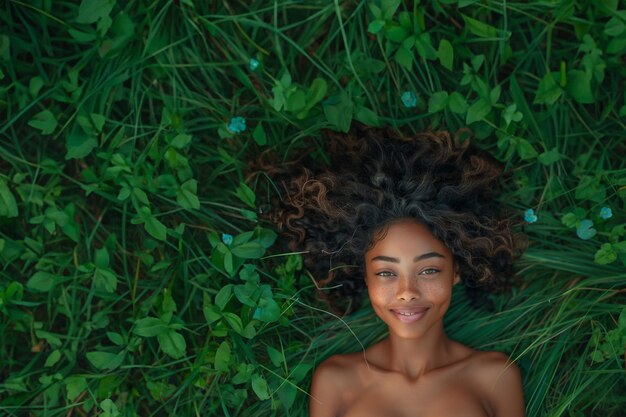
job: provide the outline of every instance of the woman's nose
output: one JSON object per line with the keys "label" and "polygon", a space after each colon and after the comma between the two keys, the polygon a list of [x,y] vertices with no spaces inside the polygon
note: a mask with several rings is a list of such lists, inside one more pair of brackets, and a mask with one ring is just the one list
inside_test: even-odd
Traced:
{"label": "woman's nose", "polygon": [[417,299],[421,296],[420,295],[417,280],[413,277],[405,275],[398,280],[397,297],[398,300],[407,301]]}

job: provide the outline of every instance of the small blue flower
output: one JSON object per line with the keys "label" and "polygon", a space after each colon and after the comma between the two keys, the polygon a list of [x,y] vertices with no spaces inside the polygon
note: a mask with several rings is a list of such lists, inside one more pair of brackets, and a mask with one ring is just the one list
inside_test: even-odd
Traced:
{"label": "small blue flower", "polygon": [[415,93],[411,91],[405,91],[401,96],[401,100],[403,103],[405,107],[410,108],[415,107],[417,104],[417,97]]}
{"label": "small blue flower", "polygon": [[221,236],[222,242],[227,245],[231,245],[233,241],[233,236],[229,234],[225,233],[224,232]]}
{"label": "small blue flower", "polygon": [[600,210],[600,217],[605,220],[611,218],[613,215],[611,208],[607,207],[602,207]]}
{"label": "small blue flower", "polygon": [[529,223],[533,223],[537,221],[538,218],[533,209],[528,209],[527,211],[526,209],[524,216],[524,220]]}
{"label": "small blue flower", "polygon": [[253,58],[251,58],[249,62],[249,67],[251,71],[255,71],[259,66],[260,64],[258,60]]}
{"label": "small blue flower", "polygon": [[577,228],[576,232],[578,237],[583,240],[588,240],[595,236],[597,232],[593,227],[593,222],[588,219],[583,219]]}
{"label": "small blue flower", "polygon": [[245,131],[246,129],[246,122],[245,118],[241,117],[233,117],[230,121],[230,122],[227,128],[230,132],[235,133],[240,133]]}

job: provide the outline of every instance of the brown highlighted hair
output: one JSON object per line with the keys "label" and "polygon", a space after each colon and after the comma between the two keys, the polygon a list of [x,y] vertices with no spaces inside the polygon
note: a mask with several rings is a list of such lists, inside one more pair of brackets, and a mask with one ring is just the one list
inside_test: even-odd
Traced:
{"label": "brown highlighted hair", "polygon": [[307,252],[303,255],[306,266],[312,274],[335,309],[344,312],[358,306],[358,299],[364,288],[364,253],[375,244],[374,237],[392,221],[402,218],[413,218],[425,225],[450,249],[460,269],[463,281],[472,299],[480,304],[479,293],[507,290],[514,282],[513,260],[522,250],[524,239],[514,232],[515,221],[509,216],[497,200],[500,189],[501,166],[492,157],[469,145],[469,140],[461,144],[446,132],[423,132],[407,138],[395,131],[356,125],[348,134],[326,131],[323,137],[329,164],[314,160],[309,153],[287,163],[261,163],[262,167],[273,180],[280,194],[273,199],[268,216],[288,240],[290,250]]}

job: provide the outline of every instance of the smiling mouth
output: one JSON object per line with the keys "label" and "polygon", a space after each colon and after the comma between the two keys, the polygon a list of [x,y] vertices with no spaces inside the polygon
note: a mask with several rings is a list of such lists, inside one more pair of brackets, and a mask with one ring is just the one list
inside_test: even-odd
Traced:
{"label": "smiling mouth", "polygon": [[403,309],[391,309],[391,312],[402,322],[407,323],[411,323],[416,321],[420,319],[424,316],[428,309],[427,307],[419,307],[421,308]]}

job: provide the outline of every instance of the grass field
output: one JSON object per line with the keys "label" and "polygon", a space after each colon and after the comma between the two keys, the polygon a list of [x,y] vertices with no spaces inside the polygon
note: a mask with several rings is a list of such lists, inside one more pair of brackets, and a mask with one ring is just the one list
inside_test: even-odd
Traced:
{"label": "grass field", "polygon": [[323,129],[347,131],[354,121],[377,126],[393,126],[407,133],[428,129],[471,130],[473,143],[495,155],[506,167],[504,202],[523,219],[530,246],[516,266],[524,282],[510,294],[493,297],[494,311],[471,307],[463,291],[456,291],[446,319],[449,335],[476,348],[502,350],[522,368],[528,417],[624,416],[626,408],[626,161],[626,3],[616,0],[477,1],[473,0],[398,1],[230,1],[2,0],[0,27],[0,416],[306,416],[312,370],[330,354],[353,352],[385,336],[386,329],[367,306],[344,318],[333,315],[318,294],[297,253],[286,253],[276,232],[258,217],[275,190],[269,178],[251,169],[249,162],[268,147],[287,158],[298,154],[306,143],[321,143]]}

